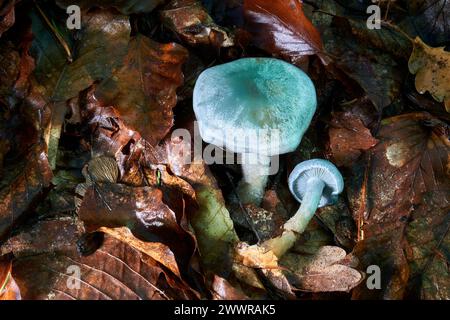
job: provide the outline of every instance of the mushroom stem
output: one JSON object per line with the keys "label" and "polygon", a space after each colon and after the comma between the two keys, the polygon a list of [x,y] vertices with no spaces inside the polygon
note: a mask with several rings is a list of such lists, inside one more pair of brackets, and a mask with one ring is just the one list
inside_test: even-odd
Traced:
{"label": "mushroom stem", "polygon": [[305,194],[300,207],[293,217],[290,218],[283,226],[284,231],[281,236],[265,241],[262,246],[270,250],[279,258],[285,254],[295,243],[301,233],[303,233],[318,208],[325,184],[321,179],[314,177],[308,180]]}
{"label": "mushroom stem", "polygon": [[252,203],[256,205],[260,204],[264,195],[265,189],[270,171],[270,157],[250,153],[242,155],[242,169],[243,177],[238,186],[237,190],[240,200],[244,203]]}

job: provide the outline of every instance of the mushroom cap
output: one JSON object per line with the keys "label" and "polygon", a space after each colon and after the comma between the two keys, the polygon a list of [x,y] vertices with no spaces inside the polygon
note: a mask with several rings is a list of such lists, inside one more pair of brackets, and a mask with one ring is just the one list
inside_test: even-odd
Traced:
{"label": "mushroom cap", "polygon": [[336,202],[338,195],[343,191],[344,185],[343,177],[334,164],[326,160],[320,159],[311,159],[313,160],[304,161],[297,165],[291,173],[288,180],[289,188],[291,192],[298,202],[302,202],[306,189],[308,180],[312,178],[320,178],[325,184],[325,186],[319,204],[319,208]]}
{"label": "mushroom cap", "polygon": [[301,70],[293,65],[277,59],[269,58],[246,58],[209,68],[201,73],[195,85],[193,96],[193,104],[199,127],[200,133],[204,141],[227,149],[236,153],[254,153],[269,156],[287,153],[295,150],[299,144],[313,117],[317,104],[315,87],[310,78]]}

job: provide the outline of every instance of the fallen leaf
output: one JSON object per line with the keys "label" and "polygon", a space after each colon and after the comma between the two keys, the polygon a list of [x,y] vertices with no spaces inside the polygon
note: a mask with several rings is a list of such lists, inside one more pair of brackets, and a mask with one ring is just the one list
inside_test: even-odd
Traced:
{"label": "fallen leaf", "polygon": [[416,90],[423,95],[427,90],[432,95],[434,99],[440,102],[444,102],[445,107],[448,112],[450,112],[450,53],[445,51],[444,48],[434,48],[427,46],[418,36],[414,41],[414,48],[408,63],[409,69],[411,73],[416,75],[415,82]]}
{"label": "fallen leaf", "polygon": [[[326,51],[334,56],[334,64],[363,89],[378,111],[390,105],[399,97],[400,93],[402,78],[402,74],[397,63],[392,56],[373,46],[361,46],[360,42],[353,36],[349,35],[351,32],[348,27],[347,19],[335,17],[332,24],[326,28],[322,34],[322,37]],[[356,89],[351,88],[353,92]]]}
{"label": "fallen leaf", "polygon": [[234,40],[232,35],[215,23],[206,10],[202,6],[200,1],[194,0],[176,0],[169,3],[160,13],[163,23],[170,29],[180,35],[182,39],[191,45],[198,45],[211,46],[217,48],[234,46]]}
{"label": "fallen leaf", "polygon": [[[131,30],[128,16],[118,15],[108,11],[97,11],[83,14],[82,25],[78,42],[79,46],[73,54],[73,62],[69,63],[66,54],[39,13],[33,11],[30,15],[32,20],[32,29],[34,36],[31,52],[36,61],[35,77],[44,88],[44,94],[48,101],[65,101],[70,98],[77,96],[79,92],[89,87],[96,81],[110,76],[112,71],[121,63],[127,49]],[[67,46],[72,46],[73,39],[67,34],[63,34]],[[59,30],[66,30],[65,21],[58,25]]]}
{"label": "fallen leaf", "polygon": [[[68,109],[65,101],[76,96],[79,92],[89,87],[96,81],[110,76],[113,69],[118,66],[126,52],[131,30],[128,17],[114,14],[108,11],[94,11],[83,15],[82,24],[77,50],[73,50],[72,57],[69,58],[61,43],[55,40],[55,36],[39,12],[33,11],[30,14],[32,22],[33,40],[31,52],[36,61],[36,66],[34,74],[40,86],[40,91],[46,102],[51,106],[52,118],[46,133],[45,140],[48,146],[48,155],[51,167],[55,169],[59,142],[62,128]],[[56,28],[61,31],[60,35],[69,51],[73,46],[73,40],[66,31],[65,21],[59,21]],[[56,17],[50,17],[56,21]],[[70,58],[73,62],[69,63]]]}
{"label": "fallen leaf", "polygon": [[446,0],[415,0],[406,2],[407,7],[409,14],[400,24],[400,26],[414,36],[418,36],[426,42],[435,46],[444,45],[448,40],[448,33],[450,29],[450,3]]}
{"label": "fallen leaf", "polygon": [[[194,188],[199,208],[189,219],[195,231],[203,264],[212,270],[227,277],[227,272],[230,272],[232,260],[232,253],[234,245],[238,240],[235,230],[220,189],[206,164],[194,154],[191,159],[191,141],[179,140],[179,138],[174,136],[169,138],[165,143],[168,157],[167,159],[169,167],[174,174],[188,182]],[[193,162],[185,162],[188,157]]]}
{"label": "fallen leaf", "polygon": [[206,269],[226,278],[232,273],[241,281],[256,288],[265,289],[253,269],[234,263],[235,246],[239,240],[220,188],[211,172],[198,153],[192,152],[191,148],[196,148],[195,143],[201,140],[199,133],[195,128],[194,123],[190,123],[187,127],[191,134],[191,140],[184,140],[175,134],[166,138],[162,147],[166,154],[166,162],[171,171],[177,176],[188,182],[195,189],[196,197],[199,208],[189,216],[197,240],[202,263]]}
{"label": "fallen leaf", "polygon": [[[357,221],[361,206],[365,209],[362,218],[362,241],[358,242],[353,253],[360,259],[363,269],[370,265],[377,265],[381,268],[382,290],[368,290],[363,284],[353,291],[354,298],[369,298],[400,299],[408,297],[435,299],[447,299],[450,285],[450,277],[445,259],[438,258],[441,251],[444,256],[449,244],[448,230],[449,222],[449,160],[448,156],[450,145],[444,124],[427,113],[412,113],[386,119],[382,121],[378,136],[380,143],[371,150],[371,160],[368,168],[367,185],[361,190],[368,190],[366,199],[359,196],[360,184],[361,175],[356,173],[358,166],[354,167],[355,173],[348,185],[350,194],[359,199],[351,201],[355,221]],[[439,269],[438,276],[433,275]]]}
{"label": "fallen leaf", "polygon": [[174,254],[179,266],[185,271],[195,250],[195,239],[179,225],[180,212],[176,213],[163,203],[163,195],[160,190],[150,187],[131,187],[120,184],[98,182],[86,190],[78,214],[92,232],[101,227],[108,227],[113,228],[125,226],[129,228],[137,238],[147,242],[159,242],[168,246]]}
{"label": "fallen leaf", "polygon": [[373,137],[371,133],[364,125],[364,124],[360,118],[352,113],[348,112],[336,112],[332,114],[329,132],[331,154],[335,164],[339,166],[351,166],[354,161],[365,151],[375,146],[378,141]]}
{"label": "fallen leaf", "polygon": [[248,298],[242,291],[235,287],[230,284],[227,280],[216,275],[213,280],[212,287],[213,300],[248,300]]}
{"label": "fallen leaf", "polygon": [[0,239],[4,239],[8,234],[12,227],[16,224],[39,197],[45,188],[49,187],[52,177],[52,173],[49,166],[46,154],[42,145],[36,144],[30,151],[23,160],[14,166],[14,170],[8,171],[8,176],[2,179],[0,186]]}
{"label": "fallen leaf", "polygon": [[364,279],[363,274],[350,266],[347,266],[345,260],[347,255],[344,249],[333,246],[325,246],[320,248],[317,252],[312,255],[302,255],[288,254],[283,257],[280,263],[283,267],[287,269],[285,272],[291,284],[299,290],[313,292],[336,292],[341,291],[348,292],[355,287]]}
{"label": "fallen leaf", "polygon": [[174,255],[168,246],[158,242],[151,242],[143,241],[135,237],[128,228],[124,227],[116,228],[112,228],[102,227],[97,230],[104,233],[105,233],[112,237],[125,243],[137,250],[146,254],[166,267],[176,275],[181,278],[180,271]]}
{"label": "fallen leaf", "polygon": [[302,2],[294,0],[275,0],[271,1],[257,0],[245,0],[244,5],[245,27],[253,36],[252,40],[255,45],[274,55],[278,55],[289,60],[295,64],[301,63],[305,56],[313,55],[317,54],[326,65],[330,60],[324,53],[320,34],[308,18],[304,14],[302,6]]}
{"label": "fallen leaf", "polygon": [[29,49],[30,41],[25,40],[21,46],[17,47],[10,42],[2,43],[0,51],[0,72],[2,75],[2,82],[0,85],[0,103],[6,107],[13,109],[18,103],[24,99],[27,94],[30,85],[29,81],[29,77],[34,68],[34,60],[29,54]]}
{"label": "fallen leaf", "polygon": [[[65,239],[77,239],[81,234],[77,220],[72,218],[49,221],[35,225],[32,230],[20,234],[10,239],[15,257],[12,269],[12,274],[18,285],[24,299],[42,300],[77,299],[83,300],[142,299],[198,299],[198,294],[167,269],[149,256],[114,238],[106,235],[101,247],[92,254],[85,256],[81,255],[75,241],[68,241],[63,245],[58,244]],[[16,246],[15,243],[22,243],[22,246]],[[78,282],[77,277],[78,271],[80,276]]]}
{"label": "fallen leaf", "polygon": [[183,82],[182,65],[187,58],[187,51],[181,46],[174,43],[160,44],[142,35],[138,35],[131,39],[126,55],[119,69],[113,73],[111,77],[100,83],[95,92],[95,97],[105,106],[113,105],[117,110],[122,118],[129,127],[139,132],[143,138],[153,146],[160,142],[169,131],[173,124],[173,108],[177,101],[176,90]]}

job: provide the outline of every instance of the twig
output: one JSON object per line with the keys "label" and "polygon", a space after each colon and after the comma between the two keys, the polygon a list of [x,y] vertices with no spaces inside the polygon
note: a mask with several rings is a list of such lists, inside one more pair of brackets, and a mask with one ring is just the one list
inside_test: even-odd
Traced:
{"label": "twig", "polygon": [[50,21],[44,12],[36,2],[34,0],[34,4],[42,17],[60,44],[64,50],[66,54],[66,58],[69,63],[73,63],[73,57],[70,49],[67,43],[64,39],[60,33],[56,28]]}

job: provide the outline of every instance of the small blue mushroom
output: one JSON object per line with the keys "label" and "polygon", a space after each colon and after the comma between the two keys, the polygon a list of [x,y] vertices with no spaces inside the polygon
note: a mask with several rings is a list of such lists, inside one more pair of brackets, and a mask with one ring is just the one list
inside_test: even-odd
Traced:
{"label": "small blue mushroom", "polygon": [[281,60],[270,58],[247,58],[206,69],[199,77],[194,88],[193,101],[194,111],[198,121],[200,133],[204,141],[242,155],[242,164],[243,178],[238,187],[238,193],[243,203],[253,203],[257,205],[261,202],[270,171],[271,157],[294,151],[298,146],[313,117],[317,105],[315,88],[310,78],[298,68]]}
{"label": "small blue mushroom", "polygon": [[296,199],[301,203],[300,207],[293,217],[288,220],[284,225],[284,230],[281,236],[267,241],[263,244],[264,248],[271,250],[279,258],[292,247],[300,234],[303,233],[318,208],[335,203],[339,194],[343,191],[344,185],[343,178],[339,171],[331,162],[321,159],[313,159],[301,163],[296,166],[290,175],[288,183],[291,192]]}

